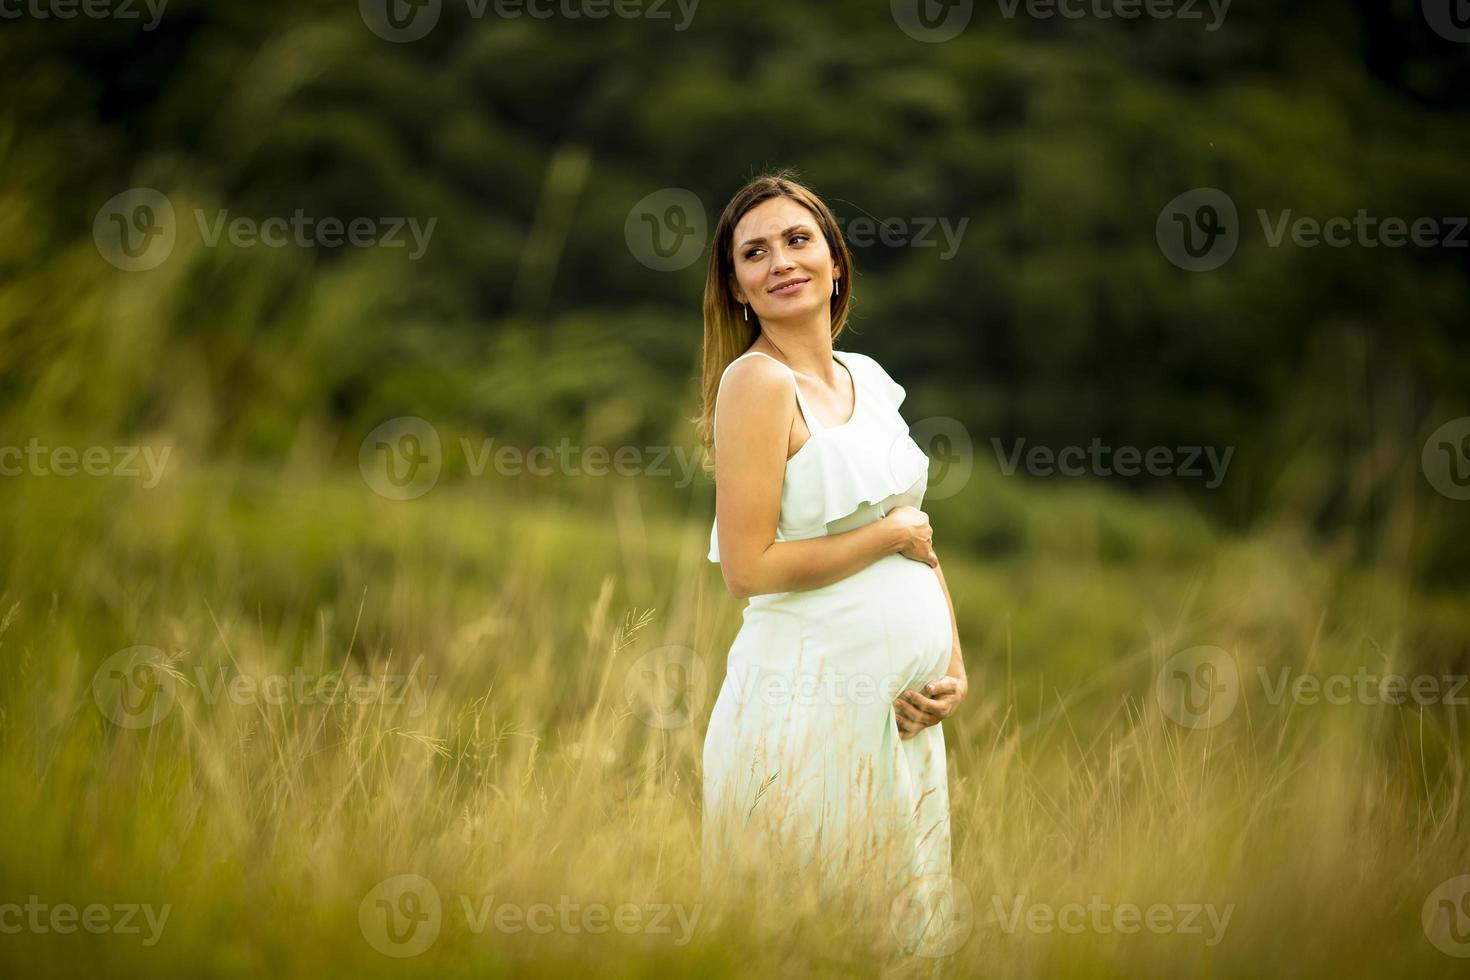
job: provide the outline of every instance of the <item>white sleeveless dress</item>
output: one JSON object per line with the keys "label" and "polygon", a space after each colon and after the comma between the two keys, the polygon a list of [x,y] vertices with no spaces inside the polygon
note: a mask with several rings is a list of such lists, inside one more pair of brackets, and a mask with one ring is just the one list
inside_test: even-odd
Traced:
{"label": "white sleeveless dress", "polygon": [[[900,692],[944,675],[951,657],[952,635],[948,604],[937,575],[928,564],[893,553],[838,582],[817,589],[751,596],[729,653],[726,676],[714,707],[703,749],[704,807],[702,875],[707,887],[727,870],[770,867],[778,853],[827,885],[865,878],[878,868],[892,889],[919,876],[949,876],[950,832],[945,746],[940,724],[928,727],[910,740],[901,740],[892,703]],[[928,458],[912,439],[898,409],[906,393],[871,356],[834,350],[853,378],[857,402],[847,423],[825,428],[810,411],[793,372],[792,384],[811,437],[786,464],[775,541],[797,540],[850,530],[880,518],[899,504],[921,505],[928,478]],[[712,527],[708,559],[719,562],[717,527]]]}

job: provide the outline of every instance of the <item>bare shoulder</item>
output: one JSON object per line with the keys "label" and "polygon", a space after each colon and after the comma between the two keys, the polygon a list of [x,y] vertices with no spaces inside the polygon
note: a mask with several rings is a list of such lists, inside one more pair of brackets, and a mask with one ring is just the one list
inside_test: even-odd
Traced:
{"label": "bare shoulder", "polygon": [[721,383],[716,404],[716,431],[729,431],[732,426],[744,428],[747,420],[758,428],[777,426],[794,412],[794,400],[789,397],[792,387],[791,375],[785,366],[769,357],[750,355],[730,364]]}
{"label": "bare shoulder", "polygon": [[792,384],[790,370],[772,358],[764,356],[748,356],[731,363],[725,375],[720,390],[720,402],[728,399],[735,401],[748,400],[753,397],[764,398],[790,389]]}

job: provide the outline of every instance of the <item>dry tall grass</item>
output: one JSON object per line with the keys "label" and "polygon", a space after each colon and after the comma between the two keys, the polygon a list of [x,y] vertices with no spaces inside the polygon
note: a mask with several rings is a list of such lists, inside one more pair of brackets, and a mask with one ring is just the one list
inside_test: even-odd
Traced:
{"label": "dry tall grass", "polygon": [[[987,563],[941,552],[962,619],[973,693],[948,729],[956,902],[937,908],[943,930],[916,951],[900,951],[894,933],[916,912],[901,894],[864,894],[861,916],[794,877],[779,902],[699,891],[700,745],[739,612],[704,559],[705,515],[679,520],[644,506],[634,484],[609,484],[607,507],[528,501],[448,482],[417,502],[383,501],[347,476],[186,468],[151,491],[84,479],[16,482],[1,531],[9,565],[0,619],[6,682],[0,763],[3,901],[169,907],[158,936],[30,928],[0,937],[0,955],[16,977],[92,971],[138,975],[422,976],[729,975],[1453,975],[1463,964],[1432,946],[1420,915],[1439,883],[1470,870],[1463,783],[1463,706],[1270,703],[1256,671],[1424,673],[1430,665],[1404,650],[1428,602],[1371,570],[1350,570],[1279,532],[1216,542],[1194,557],[1107,562],[1078,540]],[[1219,726],[1191,729],[1165,718],[1152,683],[1170,655],[1201,643],[1228,648],[1241,667],[1241,706]],[[641,655],[670,643],[688,648],[708,674],[687,692],[690,724],[661,728],[643,722],[627,678]],[[122,728],[95,676],[108,657],[133,646],[169,669],[156,695],[174,698],[155,725]],[[396,687],[325,704],[359,677],[390,679]],[[301,686],[289,693],[228,687],[295,672]]]}

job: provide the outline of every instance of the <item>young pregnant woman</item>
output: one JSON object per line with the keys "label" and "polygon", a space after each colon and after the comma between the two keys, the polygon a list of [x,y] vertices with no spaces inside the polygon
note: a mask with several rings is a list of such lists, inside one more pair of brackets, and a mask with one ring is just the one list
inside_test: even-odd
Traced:
{"label": "young pregnant woman", "polygon": [[707,888],[719,874],[756,869],[833,886],[862,881],[896,887],[917,877],[949,875],[950,841],[945,747],[940,724],[967,694],[967,683],[952,605],[921,505],[929,462],[897,411],[906,393],[872,357],[832,347],[844,326],[852,294],[852,259],[830,210],[814,193],[784,173],[752,179],[728,204],[715,230],[704,299],[703,410],[698,433],[714,460],[717,511],[709,551],[732,594],[748,599],[704,744],[703,874]]}

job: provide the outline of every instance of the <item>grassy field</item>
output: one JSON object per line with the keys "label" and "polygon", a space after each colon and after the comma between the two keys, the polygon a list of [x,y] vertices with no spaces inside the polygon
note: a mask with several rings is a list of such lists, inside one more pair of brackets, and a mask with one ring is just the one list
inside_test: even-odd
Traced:
{"label": "grassy field", "polygon": [[[356,473],[291,462],[279,468],[180,461],[155,488],[113,478],[7,477],[0,540],[6,562],[0,633],[5,682],[0,740],[0,903],[0,957],[13,977],[88,972],[143,976],[542,975],[1227,976],[1462,975],[1470,907],[1453,879],[1470,871],[1464,787],[1465,691],[1443,679],[1465,673],[1466,615],[1452,598],[1413,592],[1391,569],[1355,566],[1287,524],[1226,537],[1177,507],[1131,500],[1097,489],[1043,490],[978,476],[964,499],[995,502],[1025,534],[1006,548],[946,551],[945,508],[935,507],[936,542],[960,616],[973,692],[948,730],[956,902],[938,910],[947,928],[908,954],[894,948],[903,895],[873,895],[870,916],[844,914],[795,880],[781,904],[699,892],[700,744],[741,608],[706,558],[709,500],[612,477],[554,489],[450,478],[416,501],[383,500]],[[705,672],[686,690],[689,724],[647,725],[646,657],[674,646]],[[1198,647],[1234,675],[1223,717],[1183,715],[1170,678],[1198,670]],[[1432,677],[1439,694],[1392,704],[1345,686],[1330,677]]]}

